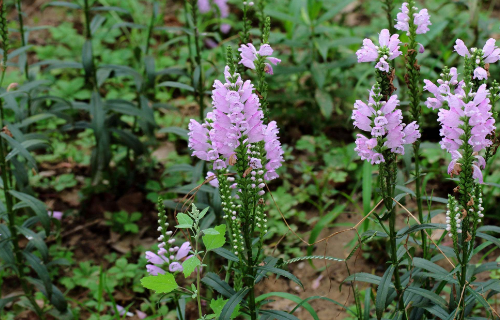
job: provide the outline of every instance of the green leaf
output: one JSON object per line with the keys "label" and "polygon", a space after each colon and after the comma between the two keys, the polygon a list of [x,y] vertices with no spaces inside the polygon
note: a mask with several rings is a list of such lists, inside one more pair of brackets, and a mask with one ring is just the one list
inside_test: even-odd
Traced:
{"label": "green leaf", "polygon": [[259,296],[256,298],[256,302],[259,302],[265,300],[266,298],[275,296],[290,300],[298,304],[291,312],[291,313],[295,312],[296,309],[301,306],[305,309],[310,313],[314,320],[319,320],[319,318],[313,307],[305,300],[295,295],[289,293],[283,292],[271,292]]}
{"label": "green leaf", "polygon": [[198,266],[202,264],[201,263],[197,256],[193,255],[192,257],[186,260],[182,263],[183,271],[184,274],[186,278],[190,276]]}
{"label": "green leaf", "polygon": [[300,319],[293,315],[283,311],[275,310],[260,310],[259,313],[266,317],[268,317],[264,319],[288,320],[300,320]]}
{"label": "green leaf", "polygon": [[326,68],[322,65],[314,61],[311,67],[311,72],[316,83],[318,88],[322,89],[324,85],[326,78],[326,74],[328,70],[327,68]]}
{"label": "green leaf", "polygon": [[239,260],[237,256],[235,254],[228,250],[224,248],[217,248],[212,251],[223,257],[234,262],[239,262]]}
{"label": "green leaf", "polygon": [[260,266],[256,268],[262,271],[274,273],[274,274],[285,277],[293,281],[299,285],[303,288],[304,288],[303,285],[299,279],[291,273],[287,271],[275,267],[267,266]]}
{"label": "green leaf", "polygon": [[328,20],[332,19],[333,18],[339,13],[349,4],[354,0],[342,0],[337,3],[318,19],[315,21],[315,25],[320,25]]}
{"label": "green leaf", "polygon": [[225,244],[226,240],[225,236],[226,230],[226,225],[220,225],[215,227],[215,230],[219,232],[219,234],[215,235],[211,235],[209,234],[202,237],[202,239],[207,251],[222,247]]}
{"label": "green leaf", "polygon": [[[219,299],[213,300],[211,301],[210,306],[214,312],[215,314],[215,319],[219,319],[222,311],[225,305],[227,304],[228,300],[226,300],[222,298],[217,298]],[[232,319],[236,318],[239,314],[239,305],[237,305],[230,317],[230,319]]]}
{"label": "green leaf", "polygon": [[86,40],[83,45],[82,50],[82,63],[86,76],[89,77],[92,75],[93,70],[94,66],[93,59],[92,44],[90,40]]}
{"label": "green leaf", "polygon": [[499,242],[498,238],[492,236],[481,232],[477,232],[476,235],[476,236],[484,239],[489,241],[493,243],[499,247],[500,247],[500,240]]}
{"label": "green leaf", "polygon": [[187,140],[188,138],[188,133],[189,131],[183,128],[177,127],[169,127],[165,128],[159,129],[157,133],[172,133],[177,135],[181,138]]}
{"label": "green leaf", "polygon": [[386,308],[387,296],[391,287],[391,282],[392,276],[394,272],[394,265],[391,264],[384,274],[381,280],[377,290],[376,303],[376,311],[377,319],[381,320],[383,312]]}
{"label": "green leaf", "polygon": [[20,143],[8,135],[2,132],[0,136],[5,139],[14,150],[18,150],[15,152],[18,152],[27,160],[30,167],[38,171],[35,159],[33,157],[25,147]]}
{"label": "green leaf", "polygon": [[222,280],[220,278],[218,275],[212,272],[208,272],[201,281],[205,284],[218,292],[224,296],[229,298],[237,293],[234,290],[229,284]]}
{"label": "green leaf", "polygon": [[193,220],[186,214],[181,212],[177,214],[177,219],[179,223],[180,224],[175,227],[177,228],[189,228],[193,227]]}
{"label": "green leaf", "polygon": [[156,291],[156,293],[168,293],[178,288],[178,286],[174,278],[173,274],[169,273],[164,274],[160,274],[156,276],[148,276],[141,279],[141,283],[145,288]]}
{"label": "green leaf", "polygon": [[45,5],[48,6],[56,6],[69,8],[74,9],[83,9],[78,4],[62,1],[54,1]]}
{"label": "green leaf", "polygon": [[179,82],[166,81],[161,83],[160,83],[156,86],[159,87],[166,87],[177,88],[187,90],[193,92],[195,91],[193,87]]}
{"label": "green leaf", "polygon": [[333,111],[333,101],[330,94],[324,90],[317,88],[315,92],[315,99],[318,104],[318,105],[323,116],[327,119],[329,119]]}
{"label": "green leaf", "polygon": [[222,310],[220,315],[219,320],[231,320],[231,318],[235,309],[237,308],[239,304],[250,290],[249,288],[244,288],[232,296],[230,298],[224,306]]}
{"label": "green leaf", "polygon": [[220,233],[216,230],[213,228],[207,228],[209,229],[204,229],[203,232],[205,235],[219,235]]}
{"label": "green leaf", "polygon": [[52,283],[50,277],[50,276],[46,267],[41,260],[30,252],[23,251],[23,254],[25,258],[28,265],[31,266],[38,276],[42,281],[46,291],[48,299],[50,300],[52,293]]}
{"label": "green leaf", "polygon": [[50,234],[50,218],[45,204],[41,201],[37,199],[30,195],[20,192],[13,190],[9,190],[10,194],[21,201],[14,206],[14,210],[16,210],[22,206],[24,207],[27,206],[31,208],[39,219],[43,226],[47,235]]}
{"label": "green leaf", "polygon": [[433,304],[438,305],[443,308],[446,309],[447,307],[447,301],[437,294],[431,291],[422,288],[414,287],[407,287],[405,291],[411,292],[430,300]]}

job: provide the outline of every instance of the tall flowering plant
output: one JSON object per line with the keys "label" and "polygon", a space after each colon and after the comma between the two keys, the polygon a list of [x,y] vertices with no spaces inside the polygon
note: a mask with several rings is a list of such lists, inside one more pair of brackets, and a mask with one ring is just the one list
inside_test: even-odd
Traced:
{"label": "tall flowering plant", "polygon": [[[379,46],[375,45],[370,39],[365,39],[362,46],[356,53],[359,62],[377,62],[375,66],[378,82],[371,88],[368,103],[359,100],[355,103],[352,117],[355,127],[370,133],[369,137],[357,134],[355,150],[361,158],[379,166],[379,185],[388,215],[389,222],[390,254],[396,292],[397,308],[401,313],[404,309],[402,281],[399,272],[399,263],[396,234],[396,214],[394,208],[393,201],[396,183],[397,167],[397,155],[404,155],[404,145],[415,143],[420,136],[419,126],[415,120],[407,125],[403,121],[402,111],[398,109],[399,101],[397,95],[392,94],[395,90],[393,83],[396,70],[388,63],[401,55],[399,34],[390,35],[389,30],[385,29],[379,33]],[[377,310],[377,316],[381,316],[381,311]]]}
{"label": "tall flowering plant", "polygon": [[[190,240],[176,247],[172,237],[171,231],[166,231],[165,215],[160,212],[159,226],[160,238],[159,252],[147,252],[146,256],[149,262],[148,271],[154,277],[175,275],[182,272],[187,276],[198,269],[196,284],[189,292],[198,302],[200,318],[207,316],[202,312],[200,282],[212,287],[214,282],[221,282],[217,275],[209,273],[200,281],[201,268],[206,267],[204,263],[206,252],[213,251],[229,259],[226,280],[232,275],[233,290],[239,294],[240,302],[245,296],[248,302],[245,312],[249,314],[251,319],[257,319],[260,310],[255,300],[254,286],[267,272],[274,272],[277,259],[273,259],[272,265],[265,268],[270,260],[263,255],[263,238],[267,231],[267,217],[265,213],[265,192],[266,182],[278,178],[277,171],[284,161],[279,135],[279,129],[275,121],[266,122],[259,98],[250,79],[245,81],[236,71],[232,50],[228,48],[228,64],[224,70],[224,81],[215,80],[212,95],[212,111],[207,114],[205,121],[201,123],[193,119],[189,125],[189,146],[193,156],[209,163],[211,168],[207,175],[206,181],[219,190],[225,224],[207,229],[202,229],[200,222],[209,208],[200,213],[195,207],[188,214],[180,213],[176,217],[179,223],[176,227],[188,231]],[[218,308],[220,302],[214,302],[212,308],[217,316],[217,309],[221,316],[235,313],[235,305],[231,303]],[[148,288],[157,289],[150,279],[142,282]],[[229,249],[223,249],[227,231]],[[202,241],[205,247],[203,252],[199,247]],[[280,269],[279,274],[289,274]]]}
{"label": "tall flowering plant", "polygon": [[458,185],[454,190],[455,195],[449,195],[446,216],[446,230],[448,235],[452,240],[455,254],[460,264],[458,271],[459,286],[463,296],[459,304],[459,318],[463,319],[466,314],[466,306],[469,284],[471,280],[468,271],[469,262],[473,254],[475,239],[478,234],[478,227],[484,215],[484,211],[482,195],[483,187],[483,170],[486,166],[486,158],[491,151],[493,143],[491,139],[495,130],[495,120],[492,108],[492,99],[497,99],[496,94],[492,95],[487,84],[489,63],[497,62],[500,58],[500,49],[496,47],[494,39],[489,39],[482,49],[473,48],[469,51],[462,40],[458,39],[454,48],[458,54],[465,58],[463,80],[459,81],[459,75],[456,68],[445,68],[436,84],[425,79],[425,90],[429,91],[434,97],[427,98],[426,105],[430,108],[438,110],[438,120],[441,126],[440,134],[443,138],[440,142],[441,148],[447,151],[452,157],[448,167],[448,174],[452,177],[456,178]]}

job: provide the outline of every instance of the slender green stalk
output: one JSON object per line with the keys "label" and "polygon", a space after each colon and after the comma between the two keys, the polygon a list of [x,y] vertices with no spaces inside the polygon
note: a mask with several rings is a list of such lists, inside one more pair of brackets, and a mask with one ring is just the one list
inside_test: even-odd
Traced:
{"label": "slender green stalk", "polygon": [[[198,310],[200,319],[204,318],[203,317],[203,315],[201,303],[201,283],[200,270],[197,270],[196,274],[197,288],[197,298]],[[196,251],[198,250],[199,232],[196,236],[195,241],[195,249]]]}
{"label": "slender green stalk", "polygon": [[[405,78],[410,94],[410,121],[415,121],[421,128],[421,95],[420,72],[420,67],[416,58],[418,51],[416,39],[417,32],[416,34],[417,27],[414,22],[414,18],[409,20],[409,37],[408,50],[406,56],[406,71],[407,73]],[[417,203],[419,222],[424,223],[422,199],[422,184],[420,166],[420,141],[418,140],[413,144],[415,167],[416,201]],[[428,248],[425,230],[421,230],[421,234],[423,254],[423,259],[428,259]],[[415,13],[415,0],[410,0],[408,5],[409,9],[408,17],[413,17]]]}
{"label": "slender green stalk", "polygon": [[[190,0],[192,20],[193,20],[194,37],[195,47],[195,58],[196,66],[193,72],[193,85],[197,84],[195,89],[200,111],[200,119],[203,120],[204,118],[204,104],[203,97],[204,93],[203,78],[203,70],[201,56],[200,38],[198,26],[198,17],[197,6],[194,0]],[[200,69],[199,70],[199,75],[196,75],[196,68]],[[194,76],[198,76],[197,80]]]}
{"label": "slender green stalk", "polygon": [[[389,217],[389,238],[391,250],[390,252],[391,262],[394,267],[394,283],[396,291],[397,310],[403,315],[403,320],[406,319],[405,307],[403,301],[403,291],[399,271],[399,261],[397,255],[397,247],[396,214],[395,207],[393,203],[397,172],[397,156],[388,149],[383,152],[384,160],[386,161],[379,164],[379,180],[383,198]],[[385,79],[380,85],[382,100],[387,101],[388,97],[392,94],[393,86],[391,78],[389,78],[385,72],[378,72],[378,78]],[[389,75],[395,70],[391,68]]]}
{"label": "slender green stalk", "polygon": [[[19,23],[19,30],[21,37],[21,43],[23,47],[27,45],[25,35],[24,23],[23,18],[21,0],[17,0],[18,17]],[[26,62],[24,67],[24,71],[26,79],[29,80],[29,65],[27,61]]]}

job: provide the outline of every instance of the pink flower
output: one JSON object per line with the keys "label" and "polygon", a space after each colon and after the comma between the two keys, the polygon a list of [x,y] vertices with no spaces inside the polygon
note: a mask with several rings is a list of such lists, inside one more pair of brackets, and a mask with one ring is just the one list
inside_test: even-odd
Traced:
{"label": "pink flower", "polygon": [[147,259],[149,263],[162,265],[163,264],[169,261],[166,257],[162,256],[159,256],[154,253],[150,251],[147,251],[146,254],[146,259]]}
{"label": "pink flower", "polygon": [[216,177],[210,181],[209,184],[212,185],[212,186],[217,188],[219,185],[217,178],[213,172],[209,171],[207,173],[206,179],[208,179],[212,177]]}
{"label": "pink flower", "polygon": [[48,215],[51,217],[58,220],[61,220],[63,216],[63,212],[58,211],[54,211],[50,212],[49,210]]}
{"label": "pink flower", "polygon": [[[352,119],[354,119],[354,125],[362,130],[370,132],[373,138],[369,139],[361,134],[357,135],[355,150],[362,160],[367,160],[374,164],[378,164],[385,161],[381,152],[387,148],[393,153],[404,154],[404,144],[410,144],[415,142],[420,136],[419,128],[415,121],[405,127],[402,121],[402,110],[396,109],[400,102],[395,94],[386,101],[381,101],[381,94],[375,94],[375,86],[371,90],[368,104],[358,100],[355,104]],[[379,140],[384,142],[379,144]]]}
{"label": "pink flower", "polygon": [[176,255],[176,260],[180,260],[186,257],[189,253],[191,249],[190,243],[188,242],[184,242],[181,246]]}
{"label": "pink flower", "polygon": [[147,316],[147,314],[139,310],[136,310],[136,314],[139,319],[145,319]]}
{"label": "pink flower", "polygon": [[500,58],[500,48],[496,47],[496,40],[492,38],[490,38],[485,44],[483,48],[483,62],[486,63],[493,63],[497,62]]}
{"label": "pink flower", "polygon": [[179,272],[183,271],[183,268],[181,264],[177,262],[174,262],[169,265],[169,271],[171,272],[175,272],[179,271]]}
{"label": "pink flower", "polygon": [[363,45],[356,53],[359,62],[369,62],[378,61],[376,68],[382,71],[389,72],[389,66],[387,62],[389,60],[393,60],[403,53],[399,50],[399,46],[400,42],[398,34],[390,35],[389,30],[383,29],[379,36],[379,47],[375,46],[370,39],[363,39]]}
{"label": "pink flower", "polygon": [[[417,27],[416,34],[423,34],[429,31],[428,25],[431,25],[430,18],[427,9],[423,9],[418,13],[414,14],[413,22]],[[409,14],[408,3],[402,3],[401,11],[397,15],[396,23],[395,28],[399,30],[409,32],[409,23],[410,19]]]}
{"label": "pink flower", "polygon": [[419,34],[424,34],[429,31],[429,30],[428,26],[433,24],[430,21],[430,16],[428,13],[427,9],[423,9],[418,13],[416,13],[414,18],[414,22],[417,27],[416,33]]}
{"label": "pink flower", "polygon": [[[130,312],[126,312],[128,311],[123,307],[119,305],[116,305],[116,309],[117,309],[120,316],[122,316],[127,315],[125,316],[130,317],[134,316],[134,314]],[[112,312],[114,313],[114,311],[112,308]]]}
{"label": "pink flower", "polygon": [[201,13],[206,13],[210,11],[210,4],[209,0],[198,0],[197,3],[198,9],[200,12]]}
{"label": "pink flower", "polygon": [[273,50],[269,44],[262,44],[258,52],[252,43],[248,43],[248,45],[242,44],[238,51],[240,51],[240,55],[241,59],[239,64],[242,64],[248,68],[255,70],[255,65],[254,61],[258,59],[259,56],[266,56],[266,59],[271,63],[265,63],[265,71],[269,74],[273,75],[273,69],[271,65],[272,64],[276,65],[282,61],[277,58],[269,56],[273,53]]}
{"label": "pink flower", "polygon": [[380,58],[379,62],[375,65],[375,68],[379,69],[380,71],[389,72],[389,68],[390,68],[388,63],[386,62],[384,58]]}
{"label": "pink flower", "polygon": [[222,33],[227,34],[231,29],[231,25],[227,24],[221,24],[220,29]]}
{"label": "pink flower", "polygon": [[149,264],[145,266],[147,267],[146,268],[148,273],[153,276],[157,276],[159,274],[165,274],[165,271],[161,268],[154,265]]}
{"label": "pink flower", "polygon": [[481,67],[476,67],[474,71],[474,79],[483,80],[487,79],[488,78],[487,71]]}
{"label": "pink flower", "polygon": [[455,51],[461,56],[466,57],[466,56],[469,57],[470,55],[468,48],[466,47],[464,43],[461,39],[457,39],[456,41],[456,45],[454,47]]}

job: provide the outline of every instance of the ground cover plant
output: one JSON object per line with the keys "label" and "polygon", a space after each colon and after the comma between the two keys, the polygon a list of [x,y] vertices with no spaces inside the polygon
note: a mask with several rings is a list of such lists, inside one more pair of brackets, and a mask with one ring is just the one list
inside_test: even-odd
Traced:
{"label": "ground cover plant", "polygon": [[500,308],[498,197],[500,182],[497,136],[500,50],[495,39],[500,36],[500,4],[495,1],[297,0],[199,0],[169,1],[105,0],[41,1],[0,0],[0,319],[499,319]]}

